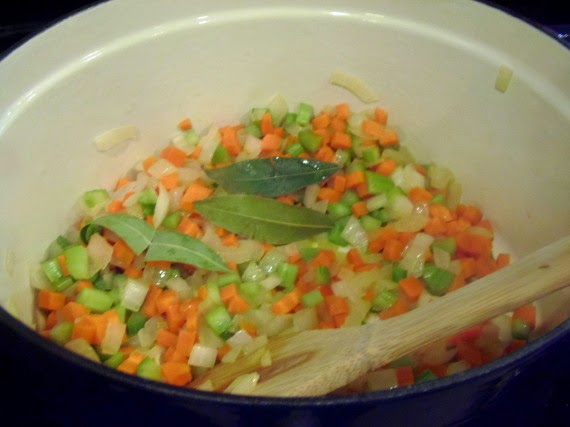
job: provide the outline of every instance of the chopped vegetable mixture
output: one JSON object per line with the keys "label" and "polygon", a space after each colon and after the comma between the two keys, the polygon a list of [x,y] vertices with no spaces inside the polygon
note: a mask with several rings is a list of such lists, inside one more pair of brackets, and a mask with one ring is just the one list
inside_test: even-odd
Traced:
{"label": "chopped vegetable mixture", "polygon": [[[80,220],[52,243],[33,283],[37,290],[38,327],[40,334],[78,354],[126,373],[179,386],[192,386],[191,381],[218,363],[231,363],[242,355],[264,348],[271,337],[286,331],[348,327],[390,319],[456,290],[510,263],[508,254],[493,254],[493,228],[478,206],[461,203],[461,187],[450,170],[442,165],[418,163],[400,143],[398,134],[388,123],[388,113],[380,107],[355,113],[344,103],[317,111],[305,102],[290,112],[283,98],[275,97],[266,108],[252,108],[243,123],[197,132],[188,118],[181,121],[171,143],[134,166],[110,189],[96,188],[84,193],[79,202]],[[511,313],[480,324],[370,373],[337,392],[360,392],[413,384],[456,373],[489,362],[524,345],[536,323],[536,309],[530,304]],[[250,374],[231,383],[226,392],[247,394],[253,390],[258,377]],[[266,349],[261,365],[271,366],[271,354]],[[212,391],[213,384],[205,382],[199,388]]]}

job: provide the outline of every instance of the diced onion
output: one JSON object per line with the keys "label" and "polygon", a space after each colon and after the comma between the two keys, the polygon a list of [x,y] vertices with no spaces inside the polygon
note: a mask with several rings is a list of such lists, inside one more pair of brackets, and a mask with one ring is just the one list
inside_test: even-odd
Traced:
{"label": "diced onion", "polygon": [[155,207],[153,218],[153,224],[155,228],[159,227],[168,213],[169,209],[170,201],[169,192],[160,183],[159,187],[159,191]]}
{"label": "diced onion", "polygon": [[148,285],[141,281],[133,278],[128,278],[127,282],[122,292],[121,303],[126,309],[133,311],[138,311],[141,307],[146,297],[149,287]]}
{"label": "diced onion", "polygon": [[65,348],[80,355],[96,362],[100,362],[100,359],[97,353],[89,343],[83,338],[78,338],[67,342],[64,346]]}
{"label": "diced onion", "polygon": [[434,238],[431,236],[424,233],[418,233],[409,244],[400,263],[400,267],[406,270],[410,276],[417,277],[421,276],[423,270],[425,255],[428,249],[433,242]]}
{"label": "diced onion", "polygon": [[427,175],[431,186],[439,190],[444,190],[448,187],[449,183],[455,179],[452,171],[448,168],[443,166],[431,164],[428,168]]}
{"label": "diced onion", "polygon": [[495,89],[502,93],[506,92],[510,84],[511,78],[512,80],[513,70],[505,65],[499,67],[495,83]]}
{"label": "diced onion", "polygon": [[97,272],[107,267],[113,255],[113,246],[109,244],[107,240],[99,234],[95,233],[90,238],[87,246],[87,250],[90,261],[90,268],[93,275]]}
{"label": "diced onion", "polygon": [[146,356],[150,358],[160,365],[163,361],[163,357],[165,352],[165,349],[159,345],[156,345],[146,352]]}
{"label": "diced onion", "polygon": [[268,338],[267,335],[259,335],[251,340],[251,341],[243,346],[243,351],[245,355],[251,354],[252,353],[266,346],[268,342]]}
{"label": "diced onion", "polygon": [[126,329],[126,325],[124,323],[116,322],[109,322],[107,325],[104,336],[101,343],[101,352],[107,355],[111,355],[115,353],[120,349],[125,333]]}
{"label": "diced onion", "polygon": [[178,293],[181,299],[185,299],[193,297],[194,291],[190,285],[183,278],[179,277],[172,277],[166,281],[166,287]]}
{"label": "diced onion", "polygon": [[293,318],[291,314],[285,314],[283,315],[276,315],[270,318],[268,322],[264,325],[260,325],[263,333],[270,337],[278,334],[282,332],[288,328],[292,326],[292,322]]}
{"label": "diced onion", "polygon": [[395,230],[399,232],[417,232],[423,229],[429,221],[429,216],[427,215],[414,212],[414,213],[403,217],[393,223],[392,225]]}
{"label": "diced onion", "polygon": [[233,348],[240,346],[243,346],[253,341],[253,337],[246,331],[242,329],[240,329],[231,337],[226,341],[229,346]]}
{"label": "diced onion", "polygon": [[381,369],[371,372],[366,375],[366,380],[368,391],[373,391],[384,390],[394,388],[398,386],[398,382],[396,373],[396,369]]}
{"label": "diced onion", "polygon": [[413,164],[409,164],[404,167],[399,167],[392,173],[391,177],[396,185],[400,187],[407,192],[415,187],[425,188],[425,177],[416,170]]}
{"label": "diced onion", "polygon": [[201,344],[195,344],[192,348],[189,358],[189,365],[193,366],[198,367],[210,368],[214,366],[216,361],[217,356],[217,352],[216,348],[210,347],[205,346]]}
{"label": "diced onion", "polygon": [[366,200],[366,206],[368,211],[371,212],[379,209],[384,207],[388,204],[388,200],[386,194],[381,194],[379,195],[373,196]]}
{"label": "diced onion", "polygon": [[461,200],[462,194],[462,186],[457,180],[453,179],[448,185],[447,194],[447,198],[446,205],[451,209],[455,209],[459,204]]}
{"label": "diced onion", "polygon": [[235,362],[241,353],[242,352],[242,348],[240,347],[236,347],[231,349],[222,357],[221,362],[224,363],[231,363]]}
{"label": "diced onion", "polygon": [[167,175],[177,172],[177,167],[172,164],[168,160],[160,158],[153,164],[149,167],[147,171],[149,175],[155,178],[159,179]]}
{"label": "diced onion", "polygon": [[94,138],[94,143],[98,151],[104,152],[120,144],[129,140],[137,138],[138,132],[136,126],[124,126],[109,130],[99,135]]}
{"label": "diced onion", "polygon": [[356,300],[350,302],[350,308],[349,313],[341,327],[354,327],[362,325],[362,323],[370,310],[371,306],[371,302],[360,299]]}
{"label": "diced onion", "polygon": [[296,332],[300,332],[306,330],[315,329],[318,324],[318,317],[315,307],[307,308],[297,311],[293,316],[293,326]]}
{"label": "diced onion", "polygon": [[433,249],[433,256],[436,267],[448,270],[450,265],[451,259],[450,253],[446,251],[437,247]]}
{"label": "diced onion", "polygon": [[286,262],[287,258],[286,254],[278,248],[276,248],[267,252],[262,258],[259,263],[260,268],[267,273],[271,273],[275,271],[280,263]]}
{"label": "diced onion", "polygon": [[238,377],[224,390],[225,393],[236,394],[249,394],[253,392],[258,381],[261,376],[256,372],[253,373],[245,374]]}
{"label": "diced onion", "polygon": [[211,161],[214,153],[216,149],[221,141],[221,137],[218,127],[212,126],[209,130],[207,134],[202,138],[199,144],[201,148],[200,154],[198,159],[201,164],[209,164]]}
{"label": "diced onion", "polygon": [[261,140],[252,135],[248,134],[245,140],[243,151],[249,155],[248,158],[257,158],[261,151]]}
{"label": "diced onion", "polygon": [[368,248],[368,236],[366,232],[358,220],[355,216],[351,215],[344,228],[341,233],[341,236],[348,242],[352,245],[358,248]]}
{"label": "diced onion", "polygon": [[279,126],[285,117],[288,112],[288,105],[285,99],[281,94],[277,94],[269,102],[267,107],[271,114],[272,119],[275,126]]}
{"label": "diced onion", "polygon": [[391,202],[390,206],[390,210],[391,216],[395,219],[399,219],[407,216],[412,214],[414,210],[414,207],[411,201],[406,196],[402,195],[396,195]]}
{"label": "diced onion", "polygon": [[147,320],[143,328],[142,327],[137,333],[138,341],[141,347],[149,349],[154,345],[158,334],[159,330],[166,326],[166,321],[160,316],[154,316]]}
{"label": "diced onion", "polygon": [[266,275],[256,262],[252,261],[247,266],[242,275],[242,280],[247,282],[248,281],[259,281],[265,278]]}
{"label": "diced onion", "polygon": [[260,366],[263,367],[267,367],[272,365],[272,359],[271,352],[268,350],[266,350],[262,355],[260,361]]}
{"label": "diced onion", "polygon": [[330,77],[330,82],[334,85],[340,86],[348,90],[363,102],[366,103],[378,102],[378,95],[361,79],[351,74],[340,71],[334,71]]}

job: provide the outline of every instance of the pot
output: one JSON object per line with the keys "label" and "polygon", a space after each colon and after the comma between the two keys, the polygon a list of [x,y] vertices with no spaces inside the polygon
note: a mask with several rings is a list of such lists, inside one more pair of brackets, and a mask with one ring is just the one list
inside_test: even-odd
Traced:
{"label": "pot", "polygon": [[[212,122],[237,122],[240,112],[265,103],[276,93],[284,94],[291,106],[305,100],[320,106],[347,101],[357,110],[365,106],[350,93],[327,82],[332,72],[339,69],[364,79],[380,96],[380,104],[388,110],[402,140],[419,159],[432,160],[452,168],[463,185],[464,198],[480,203],[496,230],[498,248],[519,257],[570,233],[570,170],[567,166],[570,151],[570,54],[568,47],[521,21],[484,4],[463,0],[428,2],[419,0],[287,1],[171,0],[167,3],[137,0],[113,0],[68,18],[17,48],[0,63],[0,186],[0,248],[8,261],[0,271],[0,325],[14,369],[5,374],[14,381],[14,398],[32,399],[34,410],[15,414],[19,424],[40,414],[43,422],[74,425],[159,424],[186,419],[193,423],[219,426],[318,425],[447,425],[470,422],[491,422],[533,421],[533,405],[546,403],[545,380],[569,374],[558,356],[570,349],[570,292],[564,291],[540,301],[540,319],[535,338],[528,346],[494,362],[443,379],[399,389],[352,396],[284,399],[235,396],[193,391],[128,376],[89,361],[52,344],[33,331],[32,293],[29,284],[28,267],[41,259],[48,244],[69,222],[74,202],[82,192],[95,186],[110,187],[129,165],[166,143],[179,118],[190,116],[196,128],[203,129]],[[139,129],[139,140],[102,153],[94,149],[93,137],[111,128],[132,124]],[[513,71],[508,85],[496,89],[498,71]],[[34,372],[34,385],[19,383],[19,370]],[[531,394],[517,391],[524,381],[533,383]],[[517,402],[517,414],[506,414],[507,403]],[[58,396],[46,402],[45,394]]]}

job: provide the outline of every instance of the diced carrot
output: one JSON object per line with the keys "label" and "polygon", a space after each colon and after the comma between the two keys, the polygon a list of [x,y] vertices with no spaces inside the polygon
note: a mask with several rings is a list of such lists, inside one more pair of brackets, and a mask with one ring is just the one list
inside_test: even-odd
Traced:
{"label": "diced carrot", "polygon": [[444,235],[447,233],[447,223],[443,219],[439,217],[430,218],[426,224],[424,228],[424,232],[433,236]]}
{"label": "diced carrot", "polygon": [[374,139],[378,139],[382,134],[385,128],[380,123],[374,120],[364,119],[362,122],[362,132],[366,135]]}
{"label": "diced carrot", "polygon": [[[335,153],[329,146],[323,145],[322,145],[315,154],[315,159],[325,162],[329,162],[329,163],[333,162],[335,154]],[[298,156],[302,158],[302,155]]]}
{"label": "diced carrot", "polygon": [[233,314],[240,313],[247,311],[250,307],[250,306],[249,302],[239,295],[235,295],[234,297],[230,299],[227,305],[228,309],[228,312]]}
{"label": "diced carrot", "polygon": [[52,291],[44,289],[40,289],[38,293],[37,300],[37,304],[39,308],[52,311],[61,309],[65,306],[66,297],[63,293]]}
{"label": "diced carrot", "polygon": [[226,354],[231,350],[231,346],[227,343],[222,346],[223,347],[218,348],[217,353],[217,358],[220,362]]}
{"label": "diced carrot", "polygon": [[177,386],[183,386],[189,383],[192,379],[190,367],[187,363],[183,362],[165,362],[161,364],[160,371],[166,383]]}
{"label": "diced carrot", "polygon": [[346,187],[346,179],[344,175],[338,175],[338,174],[334,176],[333,180],[333,184],[332,188],[336,191],[341,192],[341,193],[345,191]]}
{"label": "diced carrot", "polygon": [[385,176],[389,176],[395,171],[397,167],[397,162],[392,159],[388,159],[381,162],[376,166],[375,171],[377,173]]}
{"label": "diced carrot", "polygon": [[179,176],[177,172],[172,172],[174,173],[167,174],[161,177],[159,181],[163,185],[166,190],[171,190],[179,186]]}
{"label": "diced carrot", "polygon": [[202,147],[203,146],[199,145],[195,147],[195,148],[189,156],[190,159],[197,159],[199,158],[202,151]]}
{"label": "diced carrot", "polygon": [[340,118],[336,116],[331,119],[330,128],[334,134],[334,132],[339,132],[346,133],[347,125],[347,124],[346,120]]}
{"label": "diced carrot", "polygon": [[460,233],[468,229],[471,225],[468,221],[463,218],[459,218],[451,221],[446,224],[446,229],[445,234],[449,236],[452,236]]}
{"label": "diced carrot", "polygon": [[476,272],[475,259],[470,257],[465,257],[467,258],[462,258],[459,260],[461,265],[461,271],[464,276],[467,280],[474,276]]}
{"label": "diced carrot", "polygon": [[144,302],[140,310],[144,314],[149,317],[153,317],[157,314],[157,310],[156,303],[158,298],[163,290],[159,287],[153,284],[151,284],[148,291]]}
{"label": "diced carrot", "polygon": [[364,261],[358,249],[354,248],[352,248],[347,252],[346,257],[346,259],[348,263],[354,266],[364,265]]}
{"label": "diced carrot", "polygon": [[191,129],[192,129],[192,123],[190,119],[188,118],[184,118],[178,123],[178,127],[180,130],[187,131]]}
{"label": "diced carrot", "polygon": [[417,204],[424,202],[428,202],[432,200],[433,196],[433,194],[429,191],[424,188],[420,187],[413,187],[408,193],[409,198],[412,203]]}
{"label": "diced carrot", "polygon": [[456,274],[452,283],[448,290],[448,292],[452,292],[462,287],[466,284],[465,276],[463,272],[458,273],[460,274]]}
{"label": "diced carrot", "polygon": [[281,147],[282,142],[282,138],[276,135],[269,133],[264,136],[261,141],[261,151],[266,153],[272,151],[279,150]]}
{"label": "diced carrot", "polygon": [[498,269],[508,266],[510,263],[510,255],[506,253],[501,253],[497,256],[496,261],[496,265]]}
{"label": "diced carrot", "polygon": [[58,263],[63,275],[66,276],[70,275],[69,274],[69,271],[67,265],[66,259],[64,254],[63,253],[59,255],[58,254],[57,259]]}
{"label": "diced carrot", "polygon": [[150,267],[162,270],[166,270],[170,268],[171,268],[172,264],[170,261],[147,261],[146,264],[149,268]]}
{"label": "diced carrot", "polygon": [[326,187],[322,187],[319,191],[316,197],[320,200],[325,200],[332,203],[337,202],[341,199],[342,193],[333,189],[333,188]]}
{"label": "diced carrot", "polygon": [[483,359],[481,351],[473,344],[463,340],[459,340],[456,344],[457,352],[457,357],[468,362],[472,367],[482,365]]}
{"label": "diced carrot", "polygon": [[423,165],[419,164],[415,164],[414,167],[415,170],[419,173],[424,176],[427,176],[427,171],[425,167]]}
{"label": "diced carrot", "polygon": [[520,349],[521,348],[525,346],[527,342],[526,340],[514,340],[509,343],[509,344],[505,350],[505,353],[508,354]]}
{"label": "diced carrot", "polygon": [[514,310],[513,315],[513,319],[519,319],[523,321],[530,329],[534,329],[536,325],[536,307],[530,304],[529,305],[525,305],[518,308]]}
{"label": "diced carrot", "polygon": [[462,218],[468,221],[472,225],[478,224],[481,220],[483,215],[481,209],[473,205],[469,205],[459,204],[456,209],[457,214],[459,218]]}
{"label": "diced carrot", "polygon": [[357,186],[366,182],[366,179],[364,171],[360,170],[356,170],[358,171],[355,171],[345,175],[346,179],[346,187],[347,189],[351,189],[357,187]]}
{"label": "diced carrot", "polygon": [[179,332],[176,344],[176,351],[186,357],[188,357],[196,341],[197,337],[197,332],[183,329]]}
{"label": "diced carrot", "polygon": [[388,117],[388,113],[383,109],[379,107],[375,108],[374,113],[375,120],[379,123],[383,125],[387,124]]}
{"label": "diced carrot", "polygon": [[359,184],[356,188],[356,191],[358,196],[363,199],[368,198],[371,194],[368,189],[368,185],[365,183],[361,183],[363,184]]}
{"label": "diced carrot", "polygon": [[236,234],[234,233],[229,233],[221,239],[222,244],[227,247],[238,247],[239,245],[239,240]]}
{"label": "diced carrot", "polygon": [[206,185],[199,178],[190,184],[182,197],[180,204],[181,208],[185,211],[189,212],[193,212],[193,202],[204,199],[208,197],[213,193],[213,189]]}
{"label": "diced carrot", "polygon": [[333,321],[336,328],[341,328],[344,323],[348,315],[347,313],[341,313],[343,314],[334,315],[333,317]]}
{"label": "diced carrot", "polygon": [[163,289],[156,299],[156,308],[158,314],[165,314],[169,306],[174,305],[179,305],[180,298],[178,293],[171,289]]}
{"label": "diced carrot", "polygon": [[160,152],[160,157],[166,160],[176,167],[182,167],[186,160],[186,153],[182,150],[172,145],[168,145]]}
{"label": "diced carrot", "polygon": [[382,251],[385,247],[386,243],[390,240],[398,240],[399,233],[391,227],[384,227],[379,229],[374,232],[369,240],[369,248],[368,248],[370,252],[378,252]]}
{"label": "diced carrot", "polygon": [[267,135],[272,133],[274,128],[272,122],[272,117],[270,112],[265,112],[267,113],[264,113],[260,121],[260,129],[263,136]]}
{"label": "diced carrot", "polygon": [[80,280],[82,281],[78,281],[76,285],[76,292],[78,293],[82,291],[83,289],[88,288],[94,288],[94,287],[93,283],[87,280]]}
{"label": "diced carrot", "polygon": [[350,135],[345,132],[335,131],[331,138],[330,144],[332,148],[339,149],[347,149],[352,147],[352,139]]}
{"label": "diced carrot", "polygon": [[482,219],[479,223],[476,224],[476,226],[483,228],[487,230],[492,233],[493,233],[493,228],[491,223],[486,219]]}
{"label": "diced carrot", "polygon": [[122,211],[124,207],[123,203],[119,200],[115,199],[113,199],[109,204],[107,207],[107,211],[112,214],[118,213]]}
{"label": "diced carrot", "polygon": [[353,204],[351,209],[354,216],[358,218],[367,214],[368,212],[366,201],[358,201]]}
{"label": "diced carrot", "polygon": [[400,387],[414,384],[415,379],[413,369],[410,365],[396,368],[396,374],[397,382]]}
{"label": "diced carrot", "polygon": [[334,322],[334,320],[321,320],[318,325],[318,329],[334,329],[336,326]]}
{"label": "diced carrot", "polygon": [[186,322],[186,315],[182,311],[179,304],[173,304],[168,306],[165,313],[166,317],[167,326],[170,331],[174,332],[178,331],[182,327],[183,327]]}
{"label": "diced carrot", "polygon": [[226,126],[220,130],[221,136],[221,143],[226,149],[231,156],[235,157],[242,151],[242,147],[240,143],[238,138],[237,133],[238,128],[234,126]]}
{"label": "diced carrot", "polygon": [[104,315],[98,314],[89,314],[88,319],[94,326],[95,331],[92,343],[96,345],[100,345],[105,335],[108,322]]}
{"label": "diced carrot", "polygon": [[202,301],[206,299],[208,294],[207,286],[203,285],[198,289],[198,295],[199,297]]}
{"label": "diced carrot", "polygon": [[337,315],[349,313],[349,305],[347,299],[344,297],[336,295],[330,295],[325,297],[324,298],[326,307],[329,313],[333,317]]}
{"label": "diced carrot", "polygon": [[126,359],[127,358],[136,350],[136,347],[132,346],[121,346],[120,351]]}
{"label": "diced carrot", "polygon": [[350,108],[348,104],[346,103],[336,104],[335,107],[336,117],[343,120],[347,120],[350,116]]}
{"label": "diced carrot", "polygon": [[461,233],[460,233],[454,237],[456,242],[458,251],[468,255],[471,255],[476,257],[489,256],[491,255],[492,247],[492,241],[487,237],[479,234],[471,233],[466,231]]}
{"label": "diced carrot", "polygon": [[84,317],[75,322],[73,326],[72,339],[82,338],[88,342],[89,344],[93,344],[95,340],[96,329],[95,325],[90,318]]}
{"label": "diced carrot", "polygon": [[485,255],[475,259],[475,277],[479,278],[483,277],[496,271],[497,267],[495,260],[494,261],[490,255]]}
{"label": "diced carrot", "polygon": [[382,320],[386,320],[393,317],[403,314],[409,311],[409,306],[403,298],[399,298],[392,306],[388,308],[383,310],[379,313],[379,316]]}
{"label": "diced carrot", "polygon": [[141,278],[143,274],[143,270],[132,265],[129,266],[128,266],[124,269],[124,273],[127,277],[132,278]]}
{"label": "diced carrot", "polygon": [[367,301],[371,301],[374,299],[375,295],[374,289],[370,288],[362,298]]}
{"label": "diced carrot", "polygon": [[330,268],[336,261],[336,255],[334,251],[326,249],[321,249],[317,254],[310,262],[313,267],[324,266]]}
{"label": "diced carrot", "polygon": [[277,301],[271,305],[272,312],[275,314],[286,314],[292,311],[300,302],[300,296],[301,298],[300,291],[296,288],[287,294]]}
{"label": "diced carrot", "polygon": [[316,135],[321,137],[321,146],[326,146],[330,144],[331,140],[331,135],[328,129],[316,129],[312,132]]}
{"label": "diced carrot", "polygon": [[115,186],[115,190],[117,190],[129,183],[132,182],[129,178],[125,177],[119,178]]}
{"label": "diced carrot", "polygon": [[200,299],[194,301],[193,305],[191,306],[186,313],[186,319],[185,328],[189,330],[193,330],[197,331],[199,324],[199,312],[198,308]]}
{"label": "diced carrot", "polygon": [[399,143],[399,139],[398,135],[395,131],[391,130],[383,130],[382,134],[379,137],[379,142],[381,146],[385,147],[389,146],[396,145]]}
{"label": "diced carrot", "polygon": [[439,218],[446,222],[452,221],[456,218],[451,211],[447,207],[437,203],[429,204],[429,214],[431,218]]}
{"label": "diced carrot", "polygon": [[113,256],[117,265],[124,268],[128,267],[133,261],[136,255],[130,247],[120,238],[113,246]]}
{"label": "diced carrot", "polygon": [[[175,345],[173,346],[168,347],[164,353],[164,359],[163,357],[164,362],[182,362],[186,364],[187,364],[188,361],[188,357],[176,351]],[[176,338],[177,340],[177,335]]]}
{"label": "diced carrot", "polygon": [[406,245],[399,240],[395,239],[391,239],[386,242],[382,253],[384,258],[389,261],[396,261],[400,260],[403,251]]}
{"label": "diced carrot", "polygon": [[241,329],[244,329],[250,336],[255,337],[257,334],[257,328],[253,324],[246,321],[242,321],[240,325]]}
{"label": "diced carrot", "polygon": [[448,340],[451,344],[456,344],[460,341],[473,342],[479,338],[483,332],[484,326],[483,324],[479,324],[466,329],[450,337]]}
{"label": "diced carrot", "polygon": [[227,304],[234,296],[238,295],[238,291],[237,287],[235,283],[231,283],[231,284],[224,286],[220,289],[220,294],[223,304]]}
{"label": "diced carrot", "polygon": [[315,116],[311,123],[312,123],[313,129],[325,129],[330,126],[331,118],[329,114],[325,112],[321,112],[319,115]]}
{"label": "diced carrot", "polygon": [[417,301],[424,290],[424,286],[421,280],[413,276],[409,276],[399,281],[399,288],[409,301],[413,302]]}
{"label": "diced carrot", "polygon": [[149,156],[142,162],[143,170],[147,172],[151,166],[155,164],[158,159],[154,156]]}
{"label": "diced carrot", "polygon": [[146,358],[146,355],[140,352],[135,350],[119,365],[117,369],[122,372],[129,374],[135,374],[137,370],[138,365]]}
{"label": "diced carrot", "polygon": [[70,301],[63,307],[61,311],[63,319],[67,321],[71,321],[72,322],[79,318],[80,318],[89,314],[89,310],[83,305],[74,301]]}
{"label": "diced carrot", "polygon": [[194,221],[188,217],[184,217],[180,222],[177,228],[179,232],[195,238],[196,238],[202,234],[202,231],[199,225]]}
{"label": "diced carrot", "polygon": [[46,320],[45,329],[48,330],[52,328],[58,323],[58,319],[59,315],[58,314],[59,310],[57,311],[52,311],[47,315]]}

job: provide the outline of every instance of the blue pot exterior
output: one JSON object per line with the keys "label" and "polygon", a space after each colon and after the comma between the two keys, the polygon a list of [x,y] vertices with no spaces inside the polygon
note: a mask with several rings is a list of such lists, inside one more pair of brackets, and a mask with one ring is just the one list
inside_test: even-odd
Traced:
{"label": "blue pot exterior", "polygon": [[[0,309],[0,331],[4,341],[3,382],[9,386],[10,392],[3,412],[8,425],[27,425],[41,420],[42,424],[63,426],[166,425],[186,420],[193,426],[345,426],[370,426],[377,425],[400,426],[497,425],[555,425],[544,418],[562,416],[567,406],[564,402],[552,403],[552,384],[567,384],[562,375],[570,378],[567,362],[570,355],[570,321],[565,323],[552,332],[512,355],[470,371],[447,378],[414,386],[375,393],[342,397],[279,399],[235,396],[198,392],[173,387],[122,374],[72,354],[43,338]],[[29,410],[20,409],[18,402],[34,401]]]}

